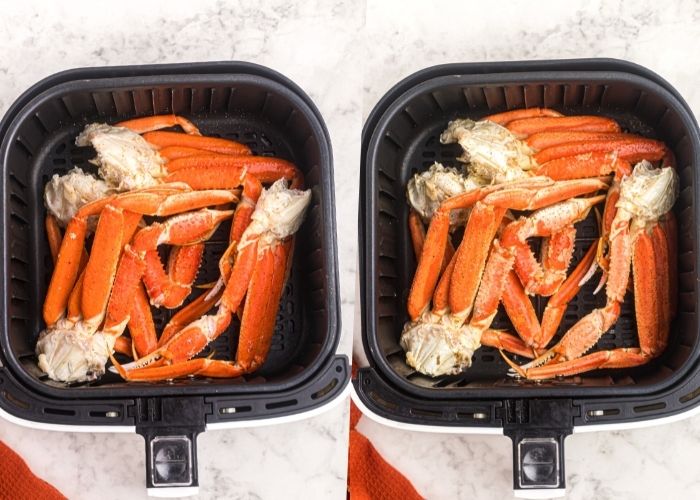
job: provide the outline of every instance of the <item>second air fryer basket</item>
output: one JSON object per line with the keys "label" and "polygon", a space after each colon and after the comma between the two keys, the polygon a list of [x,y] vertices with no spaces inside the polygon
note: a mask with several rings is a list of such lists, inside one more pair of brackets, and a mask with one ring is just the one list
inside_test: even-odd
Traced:
{"label": "second air fryer basket", "polygon": [[[371,132],[364,159],[366,171],[363,212],[364,334],[372,364],[395,387],[416,397],[453,398],[604,395],[609,394],[644,394],[670,385],[684,376],[697,358],[700,346],[696,313],[697,307],[697,191],[696,166],[700,158],[700,145],[696,124],[682,103],[668,90],[650,79],[624,72],[589,71],[538,71],[491,74],[458,74],[431,78],[406,88],[396,99],[386,105]],[[624,130],[664,141],[675,154],[681,187],[680,196],[674,208],[679,228],[678,254],[670,257],[678,260],[679,278],[679,311],[672,325],[668,347],[662,356],[639,368],[601,371],[536,384],[507,378],[508,367],[495,348],[482,347],[475,353],[472,366],[457,376],[431,378],[418,373],[406,364],[404,352],[397,342],[407,318],[406,301],[416,264],[407,224],[408,208],[405,195],[406,184],[414,173],[425,170],[435,161],[458,167],[459,145],[440,145],[439,136],[450,120],[462,117],[476,119],[503,110],[537,106],[552,108],[567,114],[595,114],[616,119]],[[638,346],[633,302],[628,295],[619,321],[598,343],[594,349]],[[604,293],[592,295],[598,281],[594,277],[570,304],[558,333],[557,338],[587,312],[604,304]],[[597,235],[596,216],[592,214],[577,226],[576,251],[572,268]],[[493,323],[494,328],[511,328],[508,319],[501,310]],[[537,300],[536,307],[540,314],[547,300]]]}

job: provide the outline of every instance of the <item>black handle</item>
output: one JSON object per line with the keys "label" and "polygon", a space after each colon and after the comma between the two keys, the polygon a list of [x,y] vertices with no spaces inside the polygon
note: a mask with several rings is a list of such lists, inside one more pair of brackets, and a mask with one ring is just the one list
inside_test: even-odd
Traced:
{"label": "black handle", "polygon": [[527,498],[553,498],[563,496],[565,489],[565,466],[564,443],[566,436],[572,433],[572,400],[563,399],[535,400],[505,400],[504,405],[504,434],[511,438],[513,445],[513,485],[516,497]]}
{"label": "black handle", "polygon": [[196,440],[199,433],[204,431],[206,406],[202,398],[185,398],[170,397],[141,399],[137,403],[137,422],[136,431],[144,437],[146,448],[146,484],[151,496],[164,496],[165,488],[178,488],[181,496],[197,494],[198,478]]}
{"label": "black handle", "polygon": [[198,432],[194,431],[178,434],[178,429],[173,429],[174,434],[164,435],[158,431],[144,434],[146,442],[146,450],[147,488],[180,487],[194,487],[198,486],[196,439]]}

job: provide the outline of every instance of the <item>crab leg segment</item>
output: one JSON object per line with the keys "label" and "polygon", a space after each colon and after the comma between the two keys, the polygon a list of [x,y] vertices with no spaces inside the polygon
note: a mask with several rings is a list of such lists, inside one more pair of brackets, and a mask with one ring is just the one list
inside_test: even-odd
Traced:
{"label": "crab leg segment", "polygon": [[133,355],[135,359],[145,356],[157,348],[157,337],[148,299],[143,286],[139,285],[135,288],[135,293],[132,300],[132,306],[127,324],[132,341]]}
{"label": "crab leg segment", "polygon": [[541,165],[556,159],[590,153],[600,152],[615,153],[620,159],[635,163],[642,160],[657,161],[667,156],[667,148],[662,142],[646,138],[634,137],[627,139],[603,140],[593,140],[562,144],[546,148],[535,154],[534,159]]}
{"label": "crab leg segment", "polygon": [[564,180],[604,176],[616,172],[631,173],[631,168],[630,163],[617,157],[617,155],[605,152],[596,152],[594,153],[589,153],[555,159],[543,164],[535,170],[536,174],[549,177],[555,180]]}
{"label": "crab leg segment", "polygon": [[221,138],[189,135],[176,132],[162,131],[154,131],[143,134],[144,139],[158,149],[173,146],[181,146],[203,150],[215,153],[220,153],[228,155],[250,155],[252,151],[246,146],[238,142]]}
{"label": "crab leg segment", "polygon": [[[159,150],[158,152],[161,157],[169,162],[173,160],[195,156],[210,155],[216,155],[227,156],[222,153],[217,153],[201,149],[184,146],[168,146]],[[166,162],[166,169],[168,169],[168,165]]]}
{"label": "crab leg segment", "polygon": [[502,113],[494,114],[485,117],[482,119],[497,123],[501,125],[505,125],[512,121],[521,119],[546,116],[553,117],[558,117],[562,116],[561,113],[551,109],[545,108],[529,108],[527,109],[521,109],[503,112]]}
{"label": "crab leg segment", "polygon": [[571,131],[602,132],[615,133],[620,132],[620,128],[616,121],[608,118],[597,116],[570,116],[566,117],[536,117],[526,118],[510,121],[506,126],[509,130],[519,138],[523,138],[535,133],[557,131]]}
{"label": "crab leg segment", "polygon": [[525,141],[533,150],[538,151],[549,147],[572,142],[577,142],[593,140],[608,140],[630,138],[635,137],[630,134],[602,132],[570,131],[557,131],[553,132],[540,132],[530,135]]}
{"label": "crab leg segment", "polygon": [[186,134],[197,136],[201,136],[201,134],[196,126],[191,122],[183,117],[172,114],[160,115],[138,118],[120,122],[115,126],[125,127],[139,134],[176,126],[180,126],[184,130]]}
{"label": "crab leg segment", "polygon": [[56,218],[52,215],[48,214],[45,219],[45,226],[50,252],[55,265],[57,261],[62,239],[62,235]]}
{"label": "crab leg segment", "polygon": [[540,343],[541,331],[540,324],[533,306],[529,298],[526,294],[516,274],[511,270],[506,277],[502,293],[501,300],[505,310],[512,323],[514,328],[522,340],[529,348],[530,358],[532,355],[532,347],[539,348],[545,347]]}
{"label": "crab leg segment", "polygon": [[200,266],[204,250],[204,243],[199,243],[185,246],[177,246],[172,249],[168,261],[168,273],[164,270],[157,250],[150,250],[145,253],[146,269],[143,279],[153,306],[158,307],[163,306],[169,309],[179,307],[190,293],[192,285],[195,279]]}

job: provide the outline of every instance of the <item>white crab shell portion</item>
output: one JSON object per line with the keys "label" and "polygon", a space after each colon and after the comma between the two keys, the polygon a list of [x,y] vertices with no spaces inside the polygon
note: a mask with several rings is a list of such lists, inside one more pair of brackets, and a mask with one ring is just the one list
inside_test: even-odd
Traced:
{"label": "white crab shell portion", "polygon": [[88,203],[104,197],[114,192],[104,181],[87,173],[75,166],[69,173],[60,176],[56,173],[46,185],[44,191],[44,201],[47,209],[59,222],[62,226],[66,226],[75,215],[79,208]]}
{"label": "white crab shell portion", "polygon": [[[427,225],[435,212],[444,200],[474,189],[488,183],[487,181],[476,176],[466,177],[453,168],[446,167],[436,161],[428,170],[414,175],[407,185],[407,198],[410,205],[421,217]],[[468,210],[453,210],[450,215],[450,223],[452,227],[465,223],[467,218]]]}
{"label": "white crab shell portion", "polygon": [[158,184],[158,179],[168,174],[164,167],[165,160],[161,158],[156,149],[140,135],[125,127],[117,127],[104,124],[93,123],[86,126],[83,131],[76,139],[76,146],[93,146],[97,152],[97,157],[90,162],[99,167],[99,175],[112,187],[120,191],[124,191],[148,187]]}
{"label": "white crab shell portion", "polygon": [[473,353],[480,347],[481,332],[467,325],[455,324],[448,315],[442,316],[437,316],[428,312],[416,322],[409,322],[405,326],[400,339],[400,344],[406,353],[406,360],[409,365],[419,372],[432,377],[458,374],[471,366]]}
{"label": "white crab shell portion", "polygon": [[442,144],[459,143],[464,151],[463,156],[457,159],[469,164],[470,173],[487,179],[492,183],[499,184],[527,177],[527,171],[538,166],[532,156],[533,152],[526,143],[519,140],[506,128],[494,122],[485,120],[475,121],[468,119],[460,119],[449,122],[447,129],[439,136]]}
{"label": "white crab shell portion", "polygon": [[288,188],[286,180],[280,178],[267,189],[263,189],[251,217],[251,222],[244,232],[241,238],[240,248],[250,244],[253,240],[257,240],[261,250],[296,233],[303,221],[306,210],[311,200],[311,190],[298,190]]}
{"label": "white crab shell portion", "polygon": [[679,181],[677,173],[673,167],[655,168],[649,161],[642,161],[635,165],[632,174],[623,178],[620,187],[620,197],[616,206],[623,209],[639,220],[647,222],[655,222],[661,216],[671,210],[679,194]]}
{"label": "white crab shell portion", "polygon": [[114,347],[116,337],[100,332],[93,333],[79,322],[75,323],[63,318],[57,322],[55,326],[42,332],[36,346],[39,368],[53,380],[61,382],[81,382],[94,380],[105,372],[105,366]]}

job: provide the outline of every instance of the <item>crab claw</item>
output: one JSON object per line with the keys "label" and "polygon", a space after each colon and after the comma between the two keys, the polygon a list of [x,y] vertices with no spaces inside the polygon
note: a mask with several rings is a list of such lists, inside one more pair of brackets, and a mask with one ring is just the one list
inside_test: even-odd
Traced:
{"label": "crab claw", "polygon": [[37,343],[36,350],[39,368],[49,376],[52,380],[64,382],[82,382],[94,380],[105,372],[105,365],[113,350],[116,337],[101,332],[91,333],[79,323],[75,324],[63,318],[53,328],[43,331]]}
{"label": "crab claw", "polygon": [[433,377],[458,374],[471,366],[473,353],[480,347],[481,331],[467,325],[459,326],[454,325],[447,315],[439,317],[426,313],[432,317],[422,318],[415,322],[407,323],[401,336],[400,343],[406,354],[407,363],[419,372]]}

